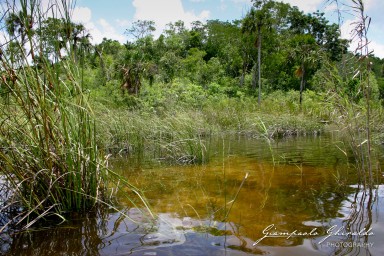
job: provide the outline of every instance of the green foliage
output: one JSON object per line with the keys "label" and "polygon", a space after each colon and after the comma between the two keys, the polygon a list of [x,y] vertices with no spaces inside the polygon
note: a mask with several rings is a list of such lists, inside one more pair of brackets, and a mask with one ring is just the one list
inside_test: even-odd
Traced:
{"label": "green foliage", "polygon": [[[137,21],[126,31],[134,38],[123,45],[110,39],[106,39],[87,55],[87,62],[92,69],[97,69],[93,84],[96,91],[99,85],[113,85],[120,88],[111,88],[114,93],[120,91],[124,94],[138,95],[144,84],[171,83],[178,79],[187,79],[191,82],[199,85],[208,90],[211,83],[220,84],[220,90],[233,97],[252,96],[261,94],[255,90],[257,81],[264,85],[259,89],[264,93],[276,90],[298,90],[315,89],[313,77],[317,70],[321,69],[322,63],[328,59],[332,62],[339,60],[345,50],[345,41],[341,40],[337,28],[334,24],[330,25],[322,13],[305,14],[296,8],[286,4],[273,1],[254,1],[254,7],[242,20],[228,21],[210,20],[206,23],[194,22],[189,30],[182,20],[168,24],[162,35],[156,39],[152,36],[154,25],[153,21]],[[117,101],[123,103],[124,95]],[[261,40],[260,53],[258,45]],[[260,78],[256,77],[260,72]]]}
{"label": "green foliage", "polygon": [[[1,172],[11,184],[14,200],[11,204],[19,201],[23,211],[22,217],[30,226],[40,218],[51,215],[60,216],[63,212],[88,210],[101,200],[107,200],[106,192],[108,188],[107,171],[103,166],[103,160],[98,151],[95,139],[95,133],[94,120],[81,84],[81,70],[76,66],[77,55],[60,62],[61,68],[46,61],[41,62],[38,68],[30,65],[27,58],[22,59],[17,64],[20,68],[14,72],[17,79],[6,81],[3,85],[10,90],[8,102],[2,108],[0,115],[2,122],[0,137],[2,144],[0,155]],[[10,60],[4,55],[1,62],[1,68],[8,73],[12,72]],[[27,9],[23,9],[23,15],[27,15]],[[46,38],[40,38],[43,46]],[[40,47],[30,50],[38,52]]]}
{"label": "green foliage", "polygon": [[151,36],[152,32],[153,32],[156,30],[154,21],[144,20],[140,20],[133,22],[133,23],[132,27],[126,30],[126,34],[133,36],[134,38],[139,40],[140,39],[150,36]]}
{"label": "green foliage", "polygon": [[99,144],[116,152],[126,152],[149,155],[176,163],[194,159],[192,162],[200,162],[204,154],[204,161],[208,159],[205,151],[209,146],[209,138],[210,134],[235,133],[253,136],[260,136],[265,133],[260,130],[258,125],[260,118],[264,121],[270,136],[282,136],[319,133],[323,129],[320,121],[329,117],[332,107],[325,108],[321,102],[325,96],[314,93],[305,92],[306,101],[301,111],[297,100],[299,96],[298,92],[294,91],[287,93],[280,91],[267,96],[260,111],[254,98],[245,96],[246,91],[236,91],[236,97],[229,96],[228,89],[217,83],[211,83],[205,88],[185,80],[176,79],[172,84],[155,83],[151,86],[145,85],[140,95],[140,100],[136,108],[130,110],[120,107],[112,109],[108,103],[98,104],[96,108],[99,117]]}
{"label": "green foliage", "polygon": [[174,52],[170,51],[167,51],[162,57],[159,62],[160,66],[161,64],[161,68],[160,70],[162,71],[161,76],[162,80],[167,83],[172,82],[174,78],[178,72],[180,65],[181,60]]}
{"label": "green foliage", "polygon": [[[159,39],[152,36],[155,25],[153,21],[137,21],[126,31],[133,39],[123,44],[105,37],[99,45],[91,46],[89,34],[82,25],[71,22],[67,16],[42,17],[34,6],[26,6],[29,1],[23,0],[20,11],[6,13],[3,33],[13,40],[1,47],[1,131],[0,168],[11,180],[15,172],[17,177],[13,185],[17,195],[32,195],[22,200],[27,210],[41,215],[51,208],[58,211],[85,210],[95,205],[108,189],[99,181],[106,178],[108,170],[103,167],[104,158],[98,147],[104,148],[106,152],[147,154],[172,163],[201,163],[208,160],[209,136],[213,134],[231,133],[270,137],[320,133],[330,123],[339,123],[358,131],[364,124],[363,116],[369,116],[370,111],[374,111],[376,120],[380,120],[382,111],[379,102],[384,96],[384,61],[370,56],[369,70],[362,71],[362,57],[346,52],[346,41],[341,39],[336,25],[329,24],[322,13],[305,14],[295,7],[274,1],[254,1],[254,7],[242,20],[228,21],[210,20],[205,23],[194,21],[190,29],[181,21],[170,23]],[[367,93],[369,87],[369,110],[364,104]],[[255,98],[263,93],[263,100],[260,105]],[[258,81],[261,92],[255,90]],[[31,20],[38,23],[30,27]]]}
{"label": "green foliage", "polygon": [[99,124],[98,136],[99,144],[112,153],[117,153],[122,154],[126,153],[133,154],[140,157],[149,157],[175,164],[186,164],[203,163],[209,159],[208,153],[210,128],[203,123],[200,114],[190,110],[170,110],[158,107],[151,112],[139,110],[133,111],[126,111],[121,108],[115,109],[107,109],[102,105],[98,105],[96,111],[100,117],[98,120]]}
{"label": "green foliage", "polygon": [[[77,44],[81,39],[79,34],[82,27],[69,21],[68,1],[55,1],[49,9],[56,15],[64,15],[61,19],[47,19],[41,12],[40,2],[22,0],[20,4],[20,11],[15,12],[19,6],[10,5],[4,17],[7,22],[16,25],[16,21],[28,22],[17,26],[21,29],[13,30],[7,29],[10,37],[16,36],[11,33],[22,33],[26,36],[20,41],[13,41],[21,53],[17,60],[12,52],[6,51],[7,45],[3,45],[1,50],[0,67],[2,78],[1,91],[6,94],[5,100],[1,100],[0,115],[0,172],[1,180],[7,184],[5,193],[10,196],[1,201],[2,219],[6,213],[9,221],[0,228],[0,233],[12,224],[24,225],[20,228],[28,228],[41,219],[56,217],[63,219],[67,213],[89,211],[95,207],[105,204],[111,206],[114,188],[110,185],[117,186],[121,182],[145,202],[136,189],[106,167],[108,156],[103,155],[99,149],[95,116],[89,103],[89,97],[84,82],[92,89],[92,77],[84,79],[85,56],[81,44]],[[53,43],[52,34],[35,33],[35,26],[27,26],[30,20],[36,20],[38,29],[53,29],[52,24],[69,25],[65,28],[66,36],[61,37],[63,48],[57,52],[47,46]],[[29,54],[25,54],[24,43],[29,45]],[[41,58],[47,53],[51,54],[50,58]],[[18,20],[14,19],[17,12]]]}

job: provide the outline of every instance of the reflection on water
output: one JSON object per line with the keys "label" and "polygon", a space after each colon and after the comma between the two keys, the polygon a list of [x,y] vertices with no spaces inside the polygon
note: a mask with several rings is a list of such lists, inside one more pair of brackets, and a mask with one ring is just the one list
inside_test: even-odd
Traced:
{"label": "reflection on water", "polygon": [[[377,190],[370,191],[368,190],[363,190],[356,186],[351,186],[355,188],[355,193],[350,195],[347,200],[343,201],[339,212],[343,215],[343,217],[332,220],[331,225],[334,229],[330,232],[331,236],[326,236],[320,241],[324,240],[321,244],[325,246],[325,251],[332,255],[384,255],[384,249],[383,241],[384,235],[384,211],[382,203],[384,195],[384,186],[380,185]],[[313,242],[320,240],[318,239]]]}
{"label": "reflection on water", "polygon": [[[384,194],[384,187],[380,187],[372,195],[361,192],[355,186],[341,186],[341,184],[355,185],[356,179],[345,157],[337,148],[334,141],[327,137],[284,140],[272,143],[272,149],[263,141],[242,138],[212,142],[210,162],[206,165],[192,166],[166,166],[150,163],[133,164],[133,159],[118,159],[113,163],[117,171],[124,175],[135,185],[141,188],[157,216],[156,220],[152,220],[146,212],[132,206],[121,197],[121,212],[98,213],[97,215],[75,216],[71,222],[59,227],[20,234],[14,238],[8,255],[237,255],[260,254],[283,255],[384,255],[384,225],[382,201]],[[363,228],[370,229],[375,235],[358,235],[344,234],[350,231],[360,232]],[[333,227],[341,230],[344,226],[345,232],[327,237],[327,232]],[[272,164],[271,151],[274,155],[276,165]],[[369,243],[374,243],[369,247],[361,247]],[[344,242],[352,242],[353,247]],[[270,236],[263,238],[268,231]],[[268,226],[272,227],[265,231]]]}

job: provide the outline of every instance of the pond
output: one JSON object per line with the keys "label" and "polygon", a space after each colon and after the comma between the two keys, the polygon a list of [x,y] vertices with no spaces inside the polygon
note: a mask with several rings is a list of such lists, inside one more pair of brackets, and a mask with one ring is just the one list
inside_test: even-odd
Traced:
{"label": "pond", "polygon": [[[357,177],[353,168],[353,159],[346,156],[339,148],[343,149],[343,144],[331,136],[289,138],[272,141],[240,137],[218,138],[210,142],[210,162],[202,165],[173,166],[158,162],[138,160],[134,158],[121,157],[112,161],[113,168],[126,177],[135,186],[142,190],[150,206],[150,213],[140,204],[134,205],[123,196],[119,197],[119,211],[113,210],[84,215],[72,216],[71,221],[52,228],[37,229],[11,237],[2,235],[2,252],[7,255],[258,255],[262,254],[275,255],[384,255],[384,209],[383,204],[384,186],[380,186],[371,194],[356,187]],[[383,174],[379,173],[379,183],[383,184]],[[119,191],[120,196],[127,192]],[[155,219],[150,217],[151,213],[155,215]]]}

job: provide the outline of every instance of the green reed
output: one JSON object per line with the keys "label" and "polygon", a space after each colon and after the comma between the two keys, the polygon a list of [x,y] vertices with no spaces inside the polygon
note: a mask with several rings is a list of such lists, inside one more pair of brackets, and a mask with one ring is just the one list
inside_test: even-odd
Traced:
{"label": "green reed", "polygon": [[[354,27],[351,32],[352,38],[350,39],[358,44],[354,52],[354,56],[343,60],[343,66],[351,68],[349,70],[339,71],[330,65],[328,66],[329,74],[328,80],[334,83],[336,88],[335,92],[330,95],[336,107],[341,130],[345,131],[349,135],[348,141],[356,162],[356,168],[359,174],[360,182],[365,188],[369,188],[371,192],[376,182],[374,178],[374,172],[379,173],[377,161],[379,159],[374,154],[372,134],[377,125],[378,118],[381,114],[381,106],[375,105],[373,82],[371,77],[372,69],[370,59],[371,55],[370,44],[368,34],[371,18],[365,14],[365,5],[366,1],[360,0],[352,1],[352,4],[347,4],[340,0],[328,0],[327,2],[339,5],[345,5],[353,15],[356,20],[350,24]],[[352,92],[345,92],[344,88],[348,88],[349,82],[356,82],[356,93]],[[341,12],[338,8],[339,16],[339,20],[341,20]],[[340,74],[344,72],[344,76]]]}
{"label": "green reed", "polygon": [[[41,218],[56,216],[62,218],[66,212],[87,211],[98,204],[109,202],[109,182],[113,180],[117,182],[119,178],[105,168],[106,158],[98,151],[95,120],[82,84],[82,75],[81,52],[75,45],[69,13],[74,4],[70,1],[56,1],[44,12],[40,1],[32,1],[22,0],[19,7],[10,1],[6,3],[7,9],[4,13],[3,18],[7,24],[15,23],[18,27],[15,34],[8,28],[8,42],[1,47],[0,69],[2,78],[1,90],[5,95],[1,101],[0,124],[0,173],[7,181],[11,195],[1,206],[3,210],[14,208],[20,209],[0,231],[11,223],[23,224],[26,229]],[[60,43],[60,48],[49,56],[45,53],[48,42],[37,31],[47,17],[48,11],[61,21],[62,29],[67,32],[66,37],[57,33],[56,41]]]}
{"label": "green reed", "polygon": [[138,156],[145,156],[149,158],[153,158],[174,164],[194,164],[206,162],[209,158],[208,151],[209,151],[211,128],[205,124],[199,113],[187,110],[181,111],[166,112],[160,115],[139,110],[109,109],[99,105],[95,110],[99,115],[98,124],[98,134],[102,134],[99,138],[100,142],[105,148],[109,152],[121,155],[125,153]]}

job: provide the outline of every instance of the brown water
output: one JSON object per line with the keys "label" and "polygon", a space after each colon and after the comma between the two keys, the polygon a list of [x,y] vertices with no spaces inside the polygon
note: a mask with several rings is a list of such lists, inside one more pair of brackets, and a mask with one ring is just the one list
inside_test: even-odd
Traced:
{"label": "brown water", "polygon": [[[132,184],[142,189],[156,218],[152,220],[142,206],[135,207],[122,196],[119,201],[121,212],[112,211],[72,217],[71,221],[58,227],[24,233],[15,237],[3,237],[2,250],[8,251],[8,255],[248,255],[257,254],[280,255],[384,255],[384,211],[383,207],[384,187],[379,187],[371,197],[353,186],[357,181],[351,163],[337,147],[343,146],[330,137],[293,138],[267,143],[263,140],[236,138],[217,139],[210,147],[210,160],[208,164],[187,166],[167,166],[152,162],[140,161],[130,158],[120,158],[113,161],[114,168],[128,178]],[[362,232],[357,235],[347,235],[347,231]]]}

